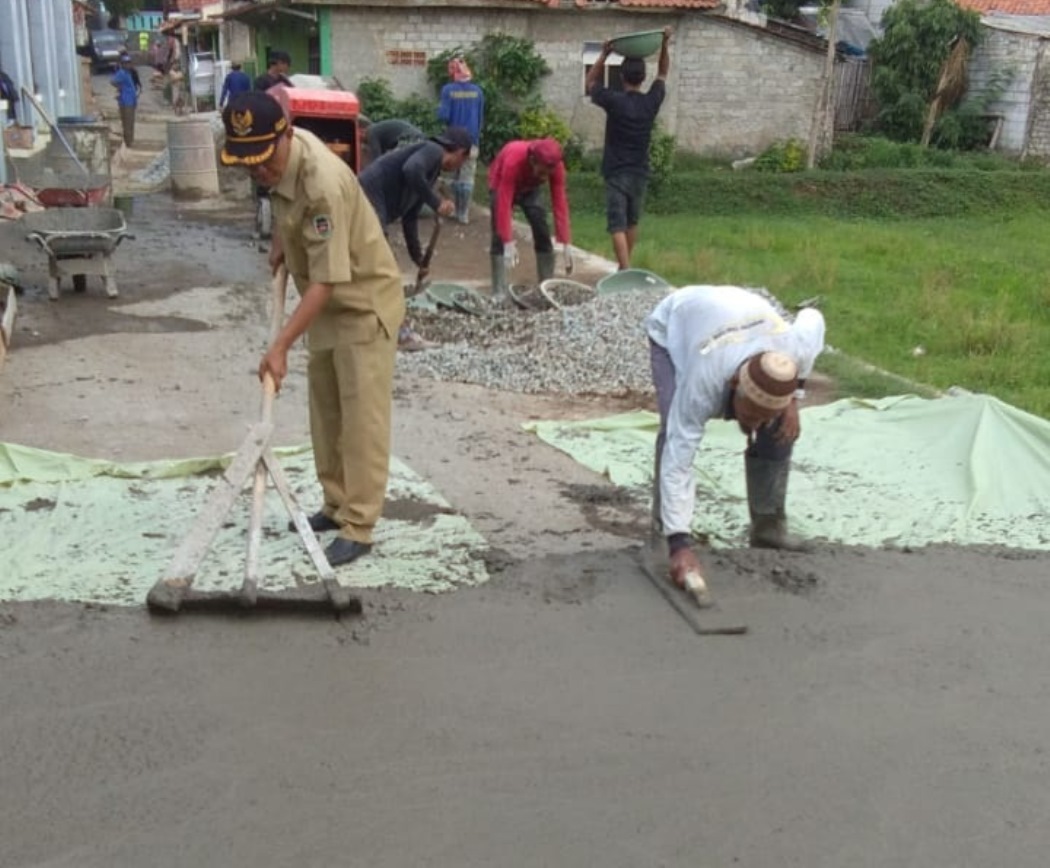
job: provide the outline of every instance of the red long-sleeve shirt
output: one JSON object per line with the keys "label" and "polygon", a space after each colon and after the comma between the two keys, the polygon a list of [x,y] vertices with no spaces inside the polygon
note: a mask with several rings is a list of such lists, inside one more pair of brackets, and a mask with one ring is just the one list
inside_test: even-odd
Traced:
{"label": "red long-sleeve shirt", "polygon": [[[538,188],[540,183],[529,162],[529,140],[510,141],[503,147],[489,166],[488,183],[490,190],[496,192],[496,231],[505,244],[513,240],[512,213],[515,197]],[[570,217],[566,189],[566,174],[563,162],[559,162],[551,172],[549,180],[556,241],[565,244],[571,243]]]}

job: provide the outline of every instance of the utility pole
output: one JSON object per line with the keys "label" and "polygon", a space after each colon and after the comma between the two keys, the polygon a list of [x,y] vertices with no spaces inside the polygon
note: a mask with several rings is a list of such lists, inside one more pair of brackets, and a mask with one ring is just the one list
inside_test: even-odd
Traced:
{"label": "utility pole", "polygon": [[828,13],[827,50],[822,78],[812,119],[807,156],[807,169],[814,169],[821,156],[831,147],[834,131],[834,116],[835,112],[834,89],[835,64],[837,33],[837,22],[840,0],[833,0]]}

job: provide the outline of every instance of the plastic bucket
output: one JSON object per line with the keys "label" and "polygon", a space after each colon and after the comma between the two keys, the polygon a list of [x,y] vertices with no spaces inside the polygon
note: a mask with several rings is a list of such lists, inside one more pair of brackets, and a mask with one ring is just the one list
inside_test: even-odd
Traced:
{"label": "plastic bucket", "polygon": [[612,293],[648,289],[670,290],[674,287],[662,277],[644,269],[626,269],[603,277],[596,285],[598,294],[603,295]]}
{"label": "plastic bucket", "polygon": [[174,198],[197,199],[218,196],[220,191],[215,139],[211,123],[207,120],[189,120],[185,121],[168,121],[167,134],[171,187]]}

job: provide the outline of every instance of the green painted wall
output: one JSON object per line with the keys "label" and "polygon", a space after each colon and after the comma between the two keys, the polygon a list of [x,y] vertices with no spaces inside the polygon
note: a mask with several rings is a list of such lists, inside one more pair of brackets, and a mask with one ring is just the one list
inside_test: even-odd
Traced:
{"label": "green painted wall", "polygon": [[259,73],[265,71],[268,50],[285,50],[291,57],[291,73],[307,73],[309,69],[309,23],[304,21],[301,27],[298,22],[278,18],[274,23],[257,27],[255,33],[255,48]]}
{"label": "green painted wall", "polygon": [[317,10],[319,18],[318,22],[320,49],[320,74],[327,76],[332,75],[332,51],[331,8],[324,7]]}

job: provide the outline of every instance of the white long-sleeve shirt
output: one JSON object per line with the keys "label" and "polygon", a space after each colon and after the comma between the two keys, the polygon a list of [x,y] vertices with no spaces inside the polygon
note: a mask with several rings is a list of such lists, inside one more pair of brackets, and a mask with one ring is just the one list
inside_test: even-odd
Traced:
{"label": "white long-sleeve shirt", "polygon": [[755,354],[770,351],[784,352],[797,363],[800,380],[809,376],[824,343],[825,322],[822,313],[811,308],[800,311],[792,324],[779,315],[770,303],[757,294],[740,287],[700,285],[681,288],[665,297],[645,320],[645,328],[652,341],[667,349],[676,372],[675,390],[666,425],[666,439],[661,460],[661,517],[666,535],[689,532],[695,505],[693,462],[708,420],[723,415],[730,381],[742,363]]}

